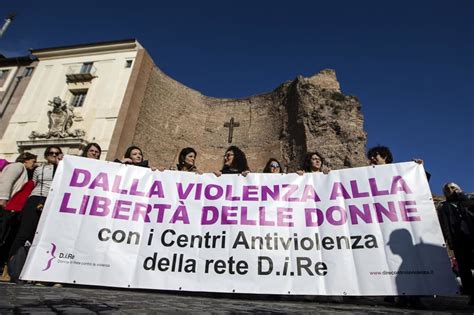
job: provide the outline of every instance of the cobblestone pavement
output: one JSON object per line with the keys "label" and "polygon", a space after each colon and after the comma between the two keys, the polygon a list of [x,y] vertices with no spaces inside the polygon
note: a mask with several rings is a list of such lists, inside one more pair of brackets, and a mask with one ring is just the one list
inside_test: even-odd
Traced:
{"label": "cobblestone pavement", "polygon": [[474,308],[467,305],[468,298],[463,296],[455,297],[421,298],[422,307],[414,308],[404,308],[398,307],[393,303],[385,302],[382,297],[284,297],[272,296],[213,294],[184,292],[174,292],[139,290],[131,290],[93,287],[69,286],[59,288],[1,283],[0,288],[0,314],[74,314],[106,314],[181,313],[244,314],[257,313],[276,314],[299,313],[378,314],[409,314],[474,313]]}

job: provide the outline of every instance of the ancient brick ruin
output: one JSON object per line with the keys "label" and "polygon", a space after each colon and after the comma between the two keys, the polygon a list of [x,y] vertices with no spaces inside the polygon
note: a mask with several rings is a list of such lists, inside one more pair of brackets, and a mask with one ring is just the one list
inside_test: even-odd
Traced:
{"label": "ancient brick ruin", "polygon": [[[144,148],[145,156],[152,164],[167,167],[175,164],[180,150],[188,146],[194,147],[198,152],[197,165],[203,172],[215,171],[221,168],[223,155],[229,144],[240,146],[247,155],[250,167],[253,171],[261,171],[269,157],[276,157],[290,171],[297,170],[306,151],[316,150],[322,154],[329,166],[333,169],[366,165],[365,153],[366,137],[363,127],[363,118],[358,98],[342,94],[334,70],[324,70],[310,78],[300,77],[282,84],[272,92],[239,99],[229,99],[208,97],[177,82],[153,65],[148,74],[133,136],[133,144]],[[228,138],[232,130],[232,139]]]}

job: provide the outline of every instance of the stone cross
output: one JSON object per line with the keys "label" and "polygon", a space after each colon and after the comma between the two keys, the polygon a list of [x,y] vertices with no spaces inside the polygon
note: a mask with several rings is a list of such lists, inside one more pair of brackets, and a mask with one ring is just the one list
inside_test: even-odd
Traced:
{"label": "stone cross", "polygon": [[233,117],[232,117],[229,122],[224,123],[224,127],[228,127],[229,128],[228,141],[229,144],[232,143],[233,132],[233,128],[235,127],[239,127],[240,125],[240,123],[239,122],[235,122]]}

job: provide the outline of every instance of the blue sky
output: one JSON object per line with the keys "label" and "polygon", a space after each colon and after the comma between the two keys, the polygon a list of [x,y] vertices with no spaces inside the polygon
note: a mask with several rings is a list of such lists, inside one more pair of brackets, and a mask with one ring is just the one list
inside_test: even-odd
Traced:
{"label": "blue sky", "polygon": [[431,186],[433,192],[440,194],[442,184],[447,181],[456,181],[467,191],[474,192],[474,123],[474,0],[440,1],[436,0],[398,1],[181,1],[82,1],[74,8],[70,2],[56,0],[39,2],[5,0],[0,8],[0,19],[12,11],[18,14],[10,28],[0,42],[0,52],[8,56],[25,55],[29,48],[41,48],[129,38],[137,38],[161,69],[176,80],[209,96],[235,98],[271,91],[284,81],[291,80],[298,75],[310,76],[326,68],[335,69],[344,94],[355,95],[360,99],[365,120],[365,128],[368,133],[368,147],[379,144],[388,145],[392,150],[396,161],[405,161],[415,157],[424,158],[426,169],[432,173]]}

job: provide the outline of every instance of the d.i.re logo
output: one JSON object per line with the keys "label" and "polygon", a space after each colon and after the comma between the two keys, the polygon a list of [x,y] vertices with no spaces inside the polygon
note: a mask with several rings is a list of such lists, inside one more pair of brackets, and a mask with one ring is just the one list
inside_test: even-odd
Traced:
{"label": "d.i.re logo", "polygon": [[59,258],[64,259],[72,259],[70,260],[74,259],[75,256],[71,253],[59,253]]}
{"label": "d.i.re logo", "polygon": [[53,243],[51,243],[51,249],[45,253],[52,255],[48,261],[46,267],[41,271],[45,271],[47,270],[51,267],[53,260],[57,258],[55,255],[56,249],[57,248],[55,244]]}
{"label": "d.i.re logo", "polygon": [[58,258],[60,259],[64,259],[73,260],[75,257],[75,255],[71,253],[65,253],[63,252],[59,253],[58,257],[56,256],[56,252],[57,248],[56,244],[52,243],[51,244],[51,249],[46,252],[46,253],[50,255],[50,257],[45,268],[41,271],[45,271],[51,268],[53,261]]}

